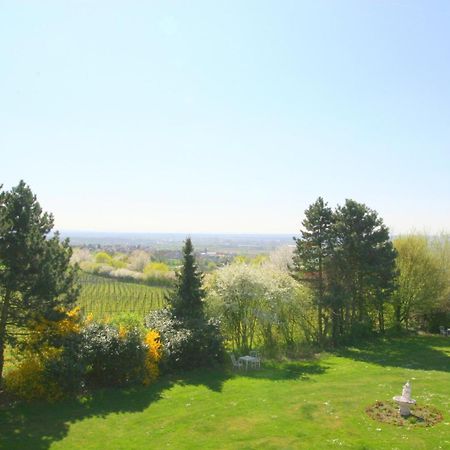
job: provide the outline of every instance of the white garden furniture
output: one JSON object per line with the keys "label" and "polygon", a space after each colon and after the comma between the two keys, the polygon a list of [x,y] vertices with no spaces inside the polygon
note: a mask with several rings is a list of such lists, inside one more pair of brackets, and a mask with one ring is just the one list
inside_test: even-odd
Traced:
{"label": "white garden furniture", "polygon": [[241,369],[243,366],[243,362],[240,361],[240,357],[239,360],[236,360],[236,356],[235,358],[234,354],[230,354],[231,359],[233,366],[234,369]]}
{"label": "white garden furniture", "polygon": [[249,356],[251,355],[247,355],[245,356],[239,357],[238,362],[241,362],[243,365],[245,362],[245,369],[248,370],[248,369],[249,363],[251,367],[256,367],[256,364],[258,364],[259,360],[257,357]]}

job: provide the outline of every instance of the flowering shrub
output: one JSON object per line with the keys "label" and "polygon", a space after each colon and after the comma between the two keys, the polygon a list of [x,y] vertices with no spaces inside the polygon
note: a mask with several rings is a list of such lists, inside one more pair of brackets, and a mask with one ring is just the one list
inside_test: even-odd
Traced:
{"label": "flowering shrub", "polygon": [[28,401],[39,399],[43,399],[51,401],[60,399],[63,395],[62,389],[54,382],[46,379],[45,368],[45,362],[41,356],[30,354],[20,362],[19,366],[15,369],[10,370],[5,377],[5,389]]}
{"label": "flowering shrub", "polygon": [[158,364],[161,358],[162,354],[162,345],[160,341],[160,336],[158,332],[153,330],[149,330],[146,334],[145,339],[146,350],[147,348],[145,363],[146,372],[143,380],[144,384],[150,384],[158,378],[159,374],[159,368]]}
{"label": "flowering shrub", "polygon": [[23,354],[17,368],[8,372],[5,378],[6,389],[27,400],[42,399],[52,401],[62,398],[65,392],[72,391],[79,387],[79,371],[74,371],[74,365],[69,357],[69,353],[73,346],[68,344],[74,342],[78,337],[81,326],[81,320],[78,307],[68,311],[59,310],[60,320],[54,321],[44,318],[38,318],[30,325],[30,333],[22,346]]}
{"label": "flowering shrub", "polygon": [[23,345],[22,358],[17,368],[9,371],[5,378],[5,387],[11,392],[27,400],[42,399],[51,401],[59,399],[68,394],[75,394],[85,387],[111,386],[138,383],[148,384],[156,380],[159,374],[158,364],[161,358],[162,349],[158,333],[151,330],[146,332],[144,339],[138,328],[121,324],[96,323],[89,319],[83,323],[77,309],[63,313],[59,321],[52,321],[45,319],[36,320],[31,327],[29,336]]}

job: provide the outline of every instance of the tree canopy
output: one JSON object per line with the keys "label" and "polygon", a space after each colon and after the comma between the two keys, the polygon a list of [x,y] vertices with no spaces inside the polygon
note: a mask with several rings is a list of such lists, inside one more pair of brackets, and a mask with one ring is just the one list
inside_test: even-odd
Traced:
{"label": "tree canopy", "polygon": [[74,302],[78,293],[75,277],[76,268],[70,265],[71,249],[67,240],[61,241],[58,234],[50,235],[54,225],[52,215],[43,211],[35,196],[27,185],[22,181],[9,191],[1,191],[0,196],[0,381],[2,376],[4,357],[4,349],[7,342],[14,344],[16,331],[27,327],[34,318],[41,317],[52,320],[60,316],[62,307],[70,307]]}
{"label": "tree canopy", "polygon": [[183,264],[180,270],[177,274],[176,286],[174,292],[169,299],[172,311],[175,316],[182,319],[202,319],[204,315],[203,304],[203,300],[205,296],[205,292],[202,286],[203,275],[199,270],[196,262],[191,238],[187,237],[182,250],[183,254]]}
{"label": "tree canopy", "polygon": [[372,323],[377,322],[380,331],[384,330],[384,308],[395,286],[395,258],[396,254],[389,236],[389,231],[377,213],[365,205],[349,199],[341,206],[332,211],[320,196],[305,212],[305,219],[302,223],[301,236],[296,239],[296,247],[294,254],[293,275],[309,283],[314,291],[317,308],[318,334],[319,339],[324,335],[331,334],[335,342],[340,336],[351,335],[358,329],[372,329]]}

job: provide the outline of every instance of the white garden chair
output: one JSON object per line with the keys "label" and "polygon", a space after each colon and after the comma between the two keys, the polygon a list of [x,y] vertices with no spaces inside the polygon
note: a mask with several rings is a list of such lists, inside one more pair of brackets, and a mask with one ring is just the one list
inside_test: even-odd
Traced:
{"label": "white garden chair", "polygon": [[250,356],[255,359],[251,362],[252,366],[252,367],[257,368],[255,367],[260,368],[261,366],[261,357],[259,352],[257,351],[250,351]]}
{"label": "white garden chair", "polygon": [[233,366],[233,368],[237,370],[242,368],[243,366],[243,365],[242,361],[235,359],[237,358],[233,355],[235,354],[230,354],[231,359]]}

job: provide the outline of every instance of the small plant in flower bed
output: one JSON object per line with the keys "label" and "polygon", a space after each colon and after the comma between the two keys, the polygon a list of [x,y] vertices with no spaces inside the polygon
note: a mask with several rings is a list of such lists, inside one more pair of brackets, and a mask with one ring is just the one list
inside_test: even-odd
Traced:
{"label": "small plant in flower bed", "polygon": [[415,406],[411,408],[411,415],[407,417],[402,417],[399,412],[398,406],[393,401],[377,401],[375,404],[366,408],[366,413],[374,420],[399,426],[414,426],[429,427],[441,422],[443,418],[441,413],[436,408],[429,406]]}

